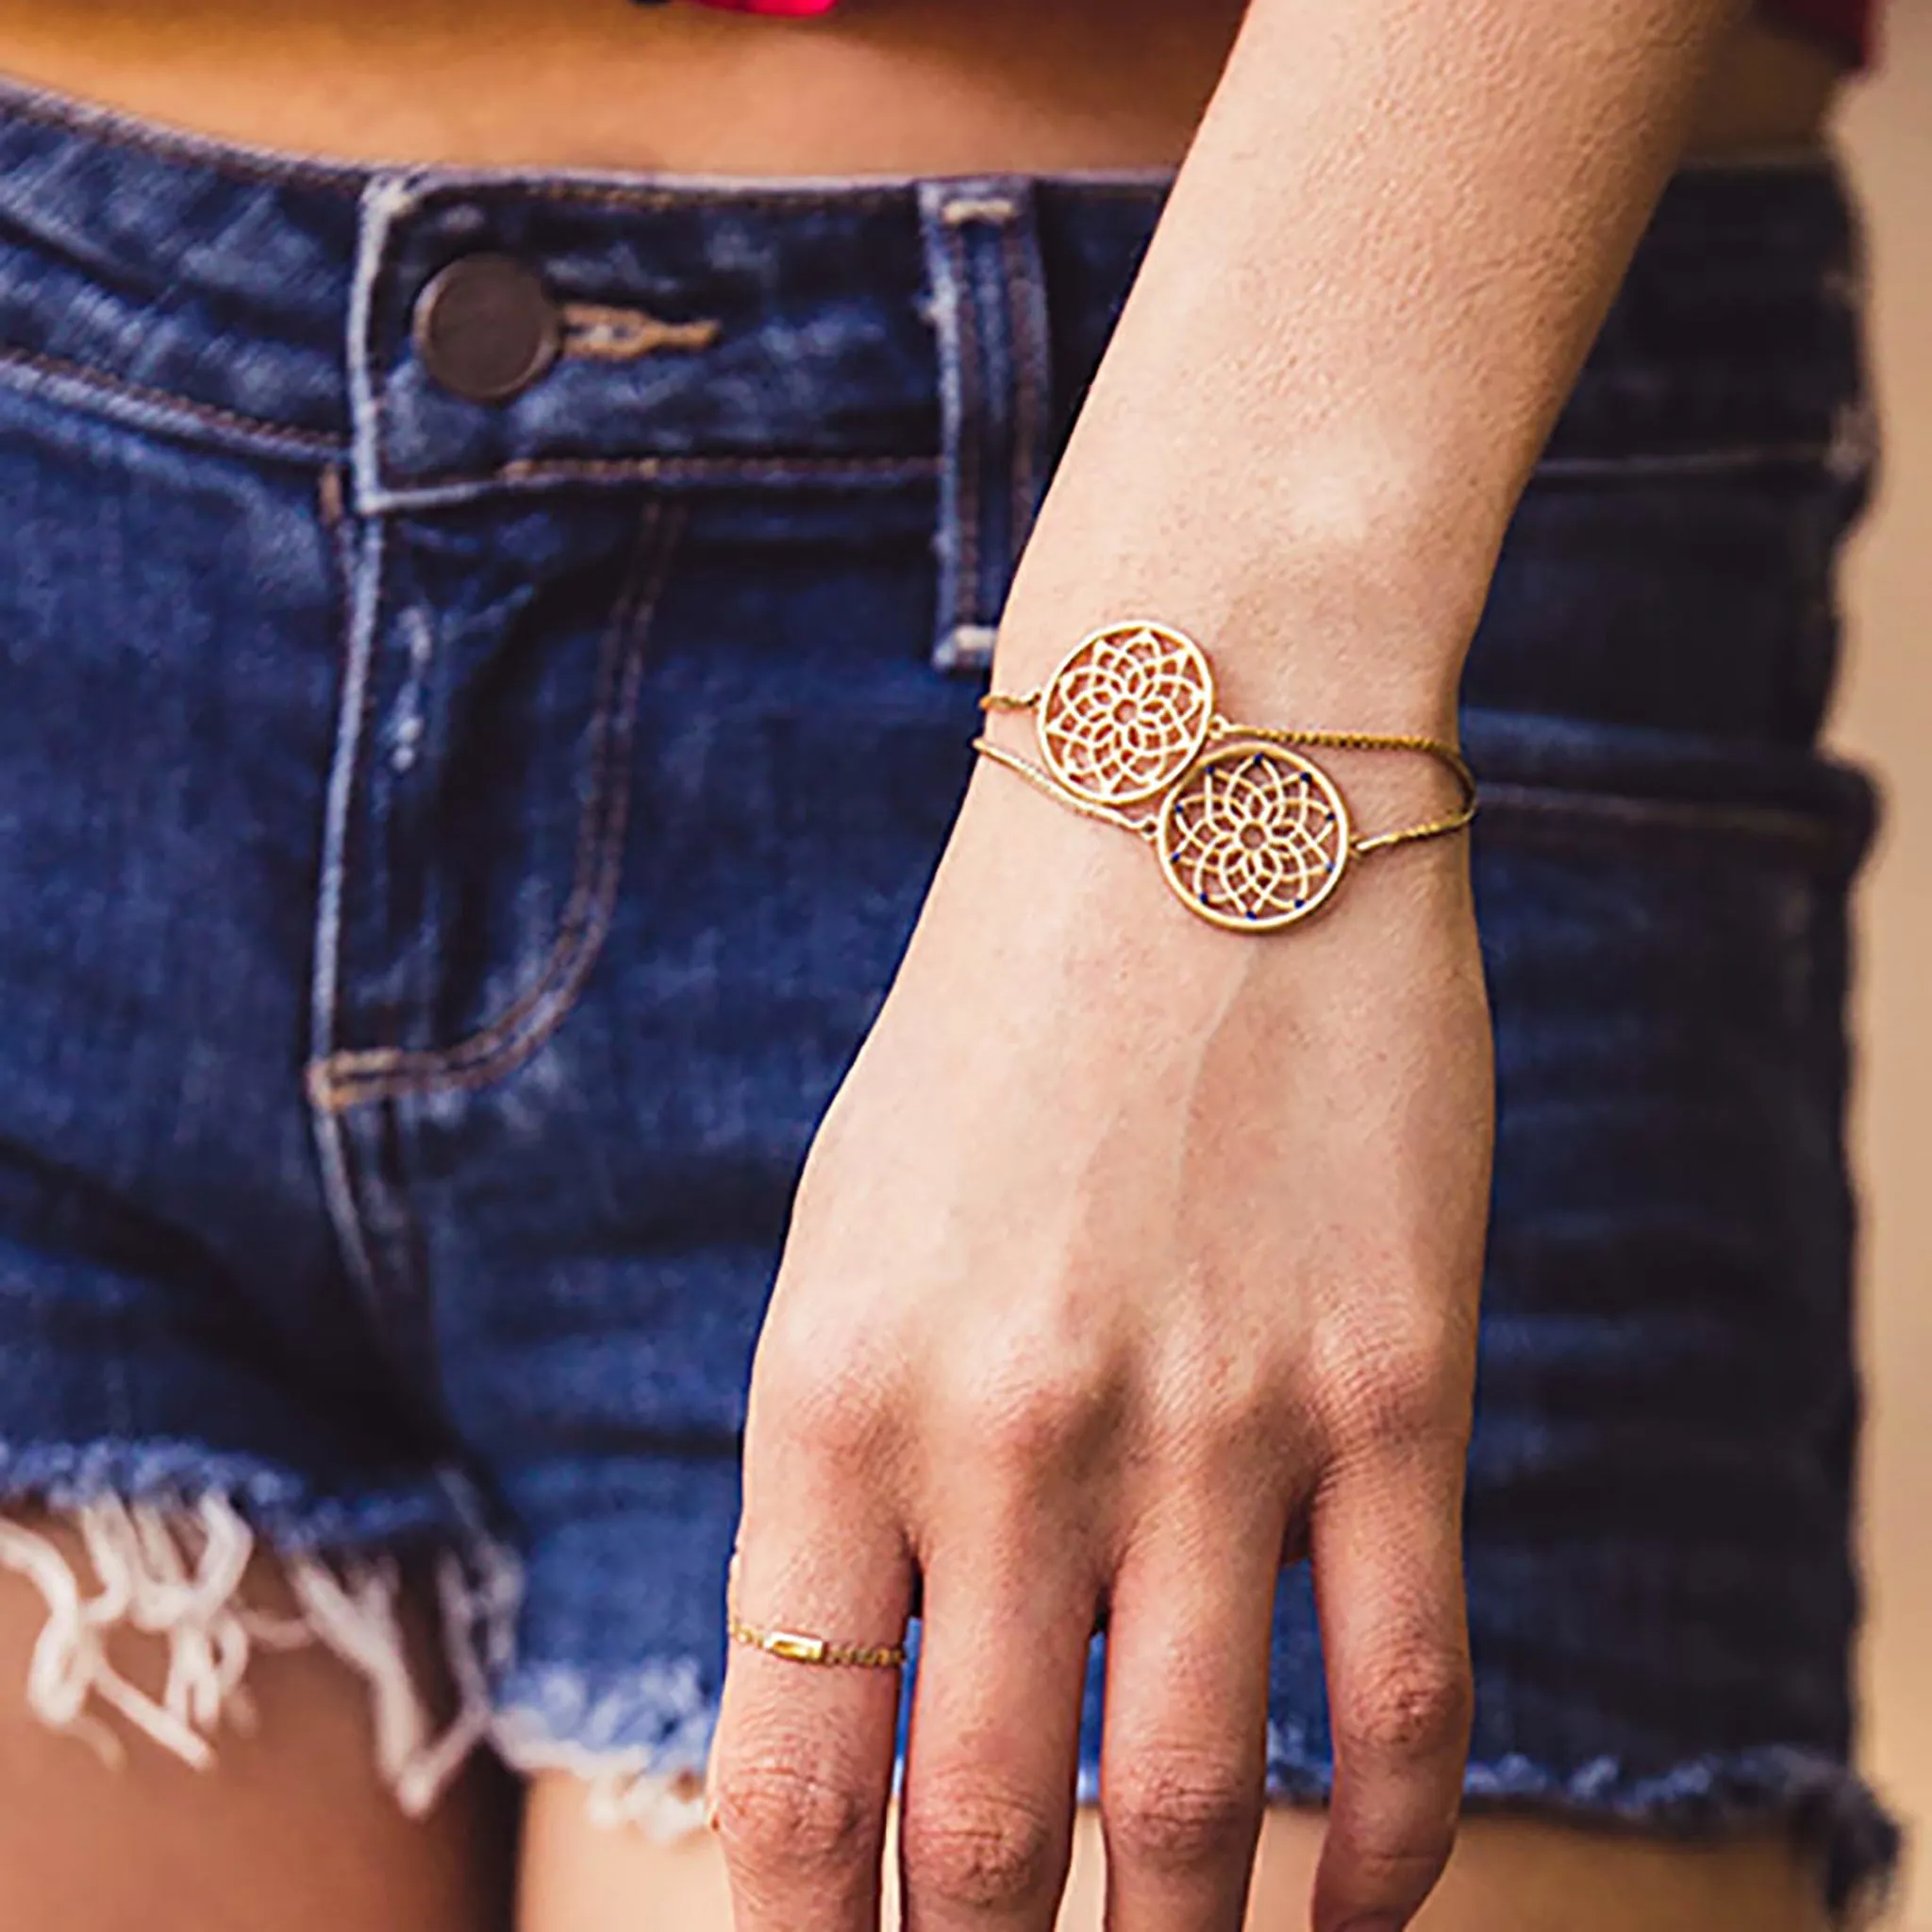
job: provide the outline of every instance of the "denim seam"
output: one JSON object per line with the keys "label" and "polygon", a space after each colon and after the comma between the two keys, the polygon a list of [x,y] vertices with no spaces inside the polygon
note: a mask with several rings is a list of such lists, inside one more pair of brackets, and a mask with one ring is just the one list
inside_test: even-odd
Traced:
{"label": "denim seam", "polygon": [[984,422],[986,390],[990,387],[984,357],[984,336],[977,291],[970,275],[970,258],[959,226],[942,219],[941,226],[957,304],[957,327],[953,349],[957,359],[958,420],[949,426],[949,458],[957,472],[957,491],[952,518],[957,546],[957,586],[947,629],[978,619],[977,587],[981,543],[980,492],[985,452],[975,428]]}
{"label": "denim seam", "polygon": [[931,662],[942,672],[980,671],[994,638],[1037,508],[1046,462],[1051,354],[1033,184],[1024,177],[1001,176],[926,186],[920,193],[931,316],[938,342],[942,431],[942,462],[935,543],[940,571]]}
{"label": "denim seam", "polygon": [[170,426],[155,419],[177,416],[187,420],[177,427],[185,435],[197,429],[214,432],[217,442],[252,454],[302,461],[340,457],[346,446],[341,438],[229,410],[171,391],[131,383],[105,370],[32,351],[0,349],[0,378],[17,375],[27,378],[23,386],[30,390],[42,384],[77,390],[110,408],[117,405],[135,413],[137,426],[153,430]]}
{"label": "denim seam", "polygon": [[951,669],[960,631],[983,627],[980,607],[983,474],[987,456],[983,434],[991,379],[973,254],[964,231],[967,223],[1009,218],[1014,207],[1009,193],[990,192],[993,183],[978,178],[963,183],[958,195],[938,185],[921,190],[920,211],[927,268],[929,309],[937,349],[941,424],[941,445],[934,538],[938,575],[932,658],[938,668]]}
{"label": "denim seam", "polygon": [[1639,452],[1608,457],[1545,455],[1533,467],[1531,482],[1546,485],[1572,483],[1643,483],[1678,476],[1724,476],[1788,468],[1810,468],[1832,463],[1838,445],[1834,441],[1744,445],[1735,447],[1674,452]]}
{"label": "denim seam", "polygon": [[1481,787],[1482,824],[1525,820],[1574,818],[1607,825],[1646,825],[1696,833],[1744,836],[1825,854],[1840,850],[1847,841],[1832,825],[1799,813],[1772,807],[1719,806],[1607,793],[1568,793],[1551,787],[1484,781]]}
{"label": "denim seam", "polygon": [[[381,477],[368,493],[367,508],[376,509],[433,501],[473,491],[578,481],[811,482],[855,475],[886,481],[926,481],[941,472],[943,459],[929,453],[868,457],[753,456],[516,458],[491,469],[416,484]],[[208,430],[217,443],[249,454],[297,461],[342,458],[351,449],[348,439],[219,408],[175,391],[132,383],[106,370],[33,351],[0,349],[0,379],[20,375],[29,391],[42,383],[80,391],[83,399],[132,411],[134,428],[186,434]],[[1840,445],[1807,441],[1670,453],[1635,452],[1614,457],[1544,456],[1533,466],[1533,483],[1646,482],[1661,475],[1710,475],[1830,463]]]}
{"label": "denim seam", "polygon": [[388,383],[375,367],[377,348],[375,339],[375,292],[382,276],[388,242],[396,215],[413,204],[412,192],[405,182],[389,175],[371,175],[358,205],[357,251],[345,320],[345,360],[352,443],[352,473],[358,505],[372,514],[380,508]]}
{"label": "denim seam", "polygon": [[915,453],[903,456],[856,457],[709,457],[612,458],[525,458],[512,460],[491,475],[469,480],[522,482],[555,474],[574,479],[607,477],[623,480],[675,480],[681,475],[722,481],[776,479],[794,475],[811,478],[855,474],[875,474],[887,479],[929,476],[938,469],[938,458],[930,454]]}
{"label": "denim seam", "polygon": [[[342,913],[350,819],[362,745],[368,735],[373,699],[372,669],[387,529],[380,520],[355,525],[339,523],[335,545],[343,580],[342,687],[325,800],[310,991],[311,1069],[331,1052],[340,1012]],[[308,1083],[312,1124],[325,1202],[342,1258],[379,1337],[388,1334],[384,1299],[363,1219],[352,1147],[341,1119],[315,1102],[312,1081]]]}
{"label": "denim seam", "polygon": [[498,491],[541,491],[591,483],[716,486],[796,484],[800,487],[824,487],[842,483],[874,485],[930,483],[940,469],[939,459],[929,456],[871,458],[525,458],[512,460],[493,471],[441,478],[425,483],[399,483],[381,478],[358,491],[358,506],[370,514],[445,507],[474,502]]}
{"label": "denim seam", "polygon": [[1041,296],[1043,278],[1036,243],[1032,261],[1023,253],[1018,224],[1008,224],[1002,235],[1002,253],[1007,267],[1011,360],[1015,371],[1011,518],[1011,562],[1015,565],[1028,537],[1040,499],[1040,471],[1044,459],[1044,372],[1036,367],[1035,354],[1042,345],[1031,325],[1041,319],[1032,313]]}
{"label": "denim seam", "polygon": [[796,209],[837,202],[838,207],[887,207],[907,199],[909,179],[873,186],[862,179],[822,184],[806,179],[796,188],[748,186],[737,189],[727,181],[708,181],[701,176],[676,177],[676,186],[644,186],[588,177],[525,176],[514,174],[437,172],[417,177],[424,201],[467,198],[507,189],[545,202],[586,203],[647,212],[683,208],[696,203],[710,207]]}
{"label": "denim seam", "polygon": [[591,728],[592,750],[586,801],[579,821],[573,887],[546,959],[532,982],[491,1023],[450,1047],[425,1050],[392,1048],[334,1052],[309,1065],[308,1092],[317,1108],[332,1114],[373,1101],[488,1084],[523,1062],[553,1034],[572,1010],[601,951],[614,908],[629,808],[633,724],[650,625],[669,570],[683,518],[670,507],[655,503],[645,512],[632,564],[607,631]]}

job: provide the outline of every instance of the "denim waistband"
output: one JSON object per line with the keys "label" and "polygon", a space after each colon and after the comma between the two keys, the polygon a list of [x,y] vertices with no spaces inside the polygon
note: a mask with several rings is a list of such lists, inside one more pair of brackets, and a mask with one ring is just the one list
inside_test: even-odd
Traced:
{"label": "denim waistband", "polygon": [[[218,144],[8,85],[0,87],[0,374],[166,430],[341,467],[355,509],[366,515],[560,485],[758,483],[877,488],[927,480],[941,493],[940,659],[982,658],[1032,512],[1164,201],[1167,175],[766,182],[327,165]],[[1817,154],[1685,169],[1669,188],[1541,467],[1544,478],[1592,475],[1606,465],[1723,469],[1820,460],[1854,480],[1865,470],[1854,223],[1834,161]],[[425,287],[457,258],[506,254],[536,272],[563,319],[560,355],[541,379],[505,401],[465,401],[428,374],[410,326]]]}

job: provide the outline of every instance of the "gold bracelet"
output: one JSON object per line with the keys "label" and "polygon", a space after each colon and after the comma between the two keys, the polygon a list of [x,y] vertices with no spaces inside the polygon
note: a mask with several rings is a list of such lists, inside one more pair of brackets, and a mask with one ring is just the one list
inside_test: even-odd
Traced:
{"label": "gold bracelet", "polygon": [[[1247,932],[1275,932],[1311,915],[1331,897],[1352,858],[1463,831],[1476,816],[1478,787],[1457,748],[1428,736],[1250,726],[1218,713],[1213,673],[1203,648],[1183,633],[1155,622],[1108,625],[1081,641],[1042,686],[1025,693],[991,692],[980,702],[988,712],[1028,711],[1034,716],[1040,765],[981,736],[974,749],[1078,812],[1130,831],[1153,843],[1164,878],[1188,909],[1218,926]],[[1462,795],[1457,808],[1445,816],[1367,837],[1356,832],[1341,791],[1322,766],[1291,746],[1413,752],[1430,758],[1453,775]]]}

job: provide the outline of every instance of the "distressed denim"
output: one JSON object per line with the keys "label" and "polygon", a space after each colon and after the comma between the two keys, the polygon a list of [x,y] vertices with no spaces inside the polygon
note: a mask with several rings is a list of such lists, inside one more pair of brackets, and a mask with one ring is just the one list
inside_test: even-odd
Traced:
{"label": "distressed denim", "polygon": [[[722,1605],[749,1362],[807,1142],[886,989],[966,782],[985,664],[1017,552],[1163,201],[1156,177],[749,183],[331,168],[198,143],[11,90],[0,105],[0,1493],[17,1503],[222,1506],[283,1551],[361,1558],[419,1544],[521,1576],[520,1608],[481,1648],[495,1742],[517,1764],[670,1774],[702,1763],[725,1654]],[[1467,1538],[1477,1703],[1470,1799],[1690,1833],[1784,1824],[1821,1848],[1840,1904],[1884,1871],[1892,1831],[1849,1768],[1856,1426],[1844,1108],[1848,890],[1874,820],[1868,783],[1816,749],[1838,650],[1833,572],[1868,471],[1854,220],[1828,162],[1695,167],[1673,183],[1512,526],[1467,674],[1464,735],[1487,798],[1473,855],[1497,1030],[1501,1115]],[[556,361],[506,401],[468,401],[437,381],[411,325],[429,278],[478,252],[533,268],[565,318]],[[1277,1796],[1319,1800],[1332,1764],[1309,1589],[1294,1569],[1279,1592],[1268,1770]]]}

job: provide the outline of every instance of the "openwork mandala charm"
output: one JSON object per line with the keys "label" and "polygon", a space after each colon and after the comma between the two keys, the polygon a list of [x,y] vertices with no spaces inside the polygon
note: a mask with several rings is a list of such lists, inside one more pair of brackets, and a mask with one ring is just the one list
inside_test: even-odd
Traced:
{"label": "openwork mandala charm", "polygon": [[1073,794],[1093,804],[1122,807],[1155,799],[1187,772],[1204,749],[1214,715],[1214,682],[1206,656],[1191,638],[1152,624],[1094,633],[1065,658],[1041,693],[1036,715],[1041,754],[1047,772]]}
{"label": "openwork mandala charm", "polygon": [[1341,792],[1321,767],[1291,751],[1261,742],[1235,742],[1208,753],[1165,795],[1154,841],[1164,876],[1188,907],[1217,925],[1257,932],[1279,929],[1313,913],[1339,885],[1350,856],[1349,815]]}
{"label": "openwork mandala charm", "polygon": [[[1033,712],[1040,764],[982,736],[976,750],[1076,810],[1131,831],[1152,843],[1167,884],[1188,908],[1217,926],[1256,933],[1279,930],[1309,916],[1329,900],[1353,859],[1376,851],[1461,831],[1475,816],[1476,788],[1469,768],[1454,746],[1421,736],[1238,725],[1215,710],[1215,679],[1206,654],[1191,638],[1158,623],[1109,625],[1080,641],[1041,690],[1024,694],[990,693],[986,710]],[[1296,746],[1420,753],[1450,772],[1462,793],[1459,807],[1441,818],[1365,838],[1355,833],[1345,800],[1330,775]]]}

